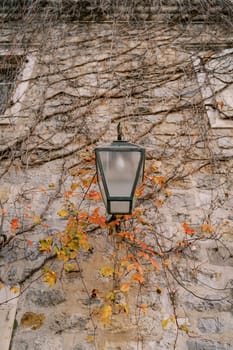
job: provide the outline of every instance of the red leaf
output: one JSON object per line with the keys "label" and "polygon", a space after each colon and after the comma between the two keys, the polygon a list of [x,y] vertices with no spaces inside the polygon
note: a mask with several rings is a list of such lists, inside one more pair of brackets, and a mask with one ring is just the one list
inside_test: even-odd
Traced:
{"label": "red leaf", "polygon": [[31,240],[27,239],[25,240],[27,244],[31,247],[33,246],[33,242]]}

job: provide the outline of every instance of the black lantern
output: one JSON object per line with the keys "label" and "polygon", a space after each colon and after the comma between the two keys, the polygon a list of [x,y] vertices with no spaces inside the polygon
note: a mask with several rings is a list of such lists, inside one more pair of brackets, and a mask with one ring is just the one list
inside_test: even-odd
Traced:
{"label": "black lantern", "polygon": [[129,143],[120,139],[122,138],[118,136],[118,140],[109,145],[97,147],[95,149],[97,174],[97,178],[104,203],[109,214],[130,214],[133,209],[135,191],[138,184],[143,181],[145,158],[145,149],[137,145]]}

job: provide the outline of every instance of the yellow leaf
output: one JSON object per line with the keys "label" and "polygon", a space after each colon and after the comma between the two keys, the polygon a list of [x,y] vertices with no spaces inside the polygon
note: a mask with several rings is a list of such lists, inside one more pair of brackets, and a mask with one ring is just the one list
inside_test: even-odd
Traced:
{"label": "yellow leaf", "polygon": [[121,292],[128,292],[129,288],[130,290],[130,285],[127,283],[123,284],[122,284],[120,288]]}
{"label": "yellow leaf", "polygon": [[53,243],[53,239],[50,237],[46,238],[48,239],[40,240],[40,246],[39,251],[43,251],[49,253],[51,252],[52,245]]}
{"label": "yellow leaf", "polygon": [[80,246],[81,247],[86,250],[88,250],[92,247],[88,244],[87,237],[87,236],[83,234],[82,237],[81,237],[79,242]]}
{"label": "yellow leaf", "polygon": [[49,188],[55,188],[55,184],[54,183],[50,183],[49,186]]}
{"label": "yellow leaf", "polygon": [[57,277],[55,272],[48,269],[46,269],[46,272],[44,276],[43,280],[48,283],[51,288],[56,282]]}
{"label": "yellow leaf", "polygon": [[129,308],[127,304],[123,304],[125,305],[122,305],[124,312],[128,315],[129,312]]}
{"label": "yellow leaf", "polygon": [[189,331],[189,328],[185,325],[181,325],[180,324],[179,329],[187,333],[188,335]]}
{"label": "yellow leaf", "polygon": [[71,190],[73,191],[77,190],[75,189],[80,186],[80,183],[78,182],[74,183],[72,183],[71,186]]}
{"label": "yellow leaf", "polygon": [[106,300],[110,300],[114,302],[116,298],[116,296],[114,292],[111,292],[107,294],[105,298]]}
{"label": "yellow leaf", "polygon": [[64,269],[66,272],[70,272],[77,271],[77,267],[75,263],[65,263],[64,265]]}
{"label": "yellow leaf", "polygon": [[166,319],[162,321],[162,328],[165,328],[167,326],[169,319]]}
{"label": "yellow leaf", "polygon": [[16,286],[12,286],[10,289],[10,291],[16,294],[20,293],[19,292],[19,288]]}
{"label": "yellow leaf", "polygon": [[58,215],[63,218],[68,216],[69,214],[69,212],[67,210],[63,209],[62,209],[56,213],[58,214]]}
{"label": "yellow leaf", "polygon": [[102,322],[104,325],[109,324],[111,323],[112,309],[113,308],[109,305],[105,305],[103,306],[102,306],[100,314],[100,318]]}
{"label": "yellow leaf", "polygon": [[0,289],[4,288],[3,287],[3,285],[0,281]]}
{"label": "yellow leaf", "polygon": [[174,316],[170,316],[170,319],[173,324],[177,323],[176,322],[176,320]]}
{"label": "yellow leaf", "polygon": [[109,277],[113,275],[114,269],[112,267],[108,266],[103,266],[100,270],[103,277]]}
{"label": "yellow leaf", "polygon": [[86,338],[87,341],[89,342],[93,342],[94,340],[94,336],[90,335],[89,334]]}
{"label": "yellow leaf", "polygon": [[41,223],[41,218],[40,217],[35,215],[34,217],[33,215],[33,220],[36,225],[40,225]]}

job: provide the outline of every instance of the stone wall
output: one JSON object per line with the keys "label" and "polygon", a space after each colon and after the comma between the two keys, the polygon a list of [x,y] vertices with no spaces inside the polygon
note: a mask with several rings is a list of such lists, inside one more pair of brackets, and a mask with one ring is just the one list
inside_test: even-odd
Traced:
{"label": "stone wall", "polygon": [[[45,26],[36,26],[30,31],[19,24],[20,31],[10,27],[4,29],[2,54],[24,54],[26,58],[20,70],[12,97],[5,114],[1,116],[1,178],[0,191],[2,220],[1,225],[0,277],[3,286],[18,286],[20,292],[10,350],[61,350],[120,350],[153,349],[205,350],[231,350],[233,342],[231,331],[233,324],[232,310],[233,304],[232,254],[233,236],[232,196],[233,128],[211,128],[202,93],[196,74],[201,68],[193,65],[200,52],[189,45],[198,38],[203,48],[210,42],[229,40],[229,33],[216,26],[168,26],[167,22],[153,24],[145,23],[139,27],[134,23],[123,22],[79,23],[50,22]],[[132,284],[128,292],[118,292],[111,324],[103,325],[95,311],[104,304],[106,292],[115,288],[113,278],[101,275],[101,268],[112,263],[112,256],[117,253],[114,235],[109,234],[109,229],[90,224],[87,230],[93,250],[79,252],[76,269],[66,273],[52,252],[47,254],[39,250],[40,240],[50,236],[55,237],[66,226],[66,218],[58,215],[65,202],[64,195],[70,188],[70,184],[79,180],[75,177],[96,146],[116,138],[116,127],[120,120],[125,138],[146,147],[147,159],[146,165],[155,180],[164,179],[165,187],[156,186],[153,194],[144,194],[137,202],[137,207],[143,211],[142,222],[137,225],[137,235],[161,254],[156,257],[161,271],[155,271],[144,261],[145,282]],[[42,281],[44,265],[57,272],[57,283],[52,288]],[[98,206],[104,214],[103,202],[86,201],[84,206],[90,210]],[[18,218],[20,226],[12,233],[10,226],[13,218]],[[207,61],[215,58],[208,49],[201,53]],[[193,231],[185,233],[184,223]],[[74,197],[75,206],[79,206],[79,197]],[[117,305],[125,305],[120,313]]]}

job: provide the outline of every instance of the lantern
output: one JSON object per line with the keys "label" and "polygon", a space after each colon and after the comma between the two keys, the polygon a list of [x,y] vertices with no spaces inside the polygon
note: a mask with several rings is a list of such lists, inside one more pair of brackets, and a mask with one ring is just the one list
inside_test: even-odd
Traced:
{"label": "lantern", "polygon": [[133,210],[135,191],[138,184],[143,181],[145,158],[145,149],[137,145],[124,141],[118,139],[118,140],[109,145],[96,147],[95,150],[96,160],[97,178],[103,201],[109,214],[130,214]]}

